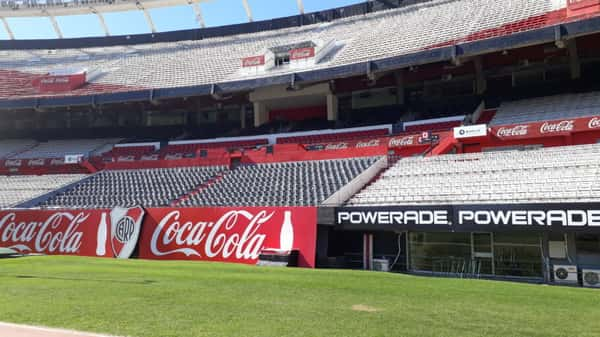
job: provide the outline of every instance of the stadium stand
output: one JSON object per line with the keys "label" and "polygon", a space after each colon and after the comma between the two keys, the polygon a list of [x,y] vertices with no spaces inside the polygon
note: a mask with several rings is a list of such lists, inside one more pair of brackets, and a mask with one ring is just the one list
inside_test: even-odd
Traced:
{"label": "stadium stand", "polygon": [[538,121],[563,119],[592,116],[597,115],[600,111],[600,92],[585,92],[587,93],[569,94],[544,97],[502,103],[494,117],[489,124],[494,125],[502,125],[528,123]]}
{"label": "stadium stand", "polygon": [[4,140],[0,141],[0,158],[7,158],[13,155],[16,155],[33,147],[38,143],[34,140],[26,139],[12,139],[10,140]]}
{"label": "stadium stand", "polygon": [[206,181],[225,168],[211,165],[211,167],[195,167],[159,169],[117,170],[100,172],[89,179],[39,204],[43,207],[59,207],[63,206],[83,208],[104,208],[109,207],[142,205],[147,207],[166,206],[170,203]]}
{"label": "stadium stand", "polygon": [[449,155],[421,158],[404,158],[382,174],[381,178],[353,197],[347,204],[352,206],[365,205],[407,205],[485,203],[587,202],[600,200],[600,190],[596,183],[600,178],[600,144],[545,148],[537,150],[490,152]]}
{"label": "stadium stand", "polygon": [[42,142],[27,150],[8,157],[12,159],[48,158],[63,158],[69,154],[81,154],[85,157],[95,154],[98,150],[105,149],[107,145],[112,145],[118,141],[117,139],[74,139],[69,140],[55,140],[46,142]]}
{"label": "stadium stand", "polygon": [[109,47],[48,50],[5,50],[0,61],[0,97],[23,97],[43,95],[31,84],[35,78],[57,69],[87,69],[87,85],[61,95],[70,95],[137,90],[147,88],[165,88],[218,83],[241,79],[248,76],[261,77],[298,71],[289,67],[278,67],[271,71],[249,75],[240,73],[242,58],[260,54],[269,49],[314,41],[337,44],[335,49],[321,61],[307,67],[317,69],[400,55],[454,43],[510,34],[546,26],[560,21],[562,17],[550,14],[566,6],[562,0],[513,0],[508,7],[505,2],[492,0],[461,0],[455,1],[437,0],[411,3],[399,8],[336,20],[331,22],[248,34],[209,38],[196,41],[184,41]]}
{"label": "stadium stand", "polygon": [[224,173],[221,177],[198,193],[192,195],[181,203],[185,206],[314,206],[318,205],[377,161],[378,157],[367,157],[333,160],[272,163],[272,164],[245,165]]}
{"label": "stadium stand", "polygon": [[27,175],[19,176],[0,176],[0,207],[11,207],[33,198],[37,197],[82,179],[87,175],[75,174],[65,174],[63,175],[54,175],[32,176]]}

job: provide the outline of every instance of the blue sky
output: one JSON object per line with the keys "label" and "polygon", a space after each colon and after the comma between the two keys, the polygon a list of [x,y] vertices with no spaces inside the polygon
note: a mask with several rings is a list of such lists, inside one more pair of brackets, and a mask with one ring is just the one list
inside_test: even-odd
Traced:
{"label": "blue sky", "polygon": [[[241,0],[211,0],[200,5],[206,25],[208,27],[247,22],[247,17]],[[165,31],[198,28],[193,9],[187,5],[150,10],[157,31]],[[117,35],[149,33],[150,30],[141,11],[130,11],[132,12],[104,13],[105,20],[112,35]],[[7,18],[16,39],[37,39],[56,38],[56,35],[48,18]],[[100,23],[94,15],[78,15],[70,16],[56,17],[65,38],[74,37],[101,36],[103,32]],[[255,21],[298,14],[297,0],[248,0]],[[303,0],[305,12],[310,12],[364,2],[364,0]],[[0,39],[8,39],[8,34],[0,23]]]}

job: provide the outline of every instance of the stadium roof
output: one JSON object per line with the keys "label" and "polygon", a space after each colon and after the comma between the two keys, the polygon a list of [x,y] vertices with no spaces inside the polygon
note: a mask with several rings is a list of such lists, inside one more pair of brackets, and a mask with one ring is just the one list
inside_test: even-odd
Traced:
{"label": "stadium roof", "polygon": [[[142,13],[150,32],[155,33],[159,30],[156,25],[153,16],[162,15],[156,12],[151,13],[150,9],[157,9],[180,6],[186,6],[190,14],[193,10],[194,24],[188,21],[184,24],[180,23],[177,29],[202,28],[208,26],[204,17],[211,16],[208,21],[215,22],[212,16],[219,16],[218,21],[221,25],[255,21],[254,8],[259,11],[259,19],[287,16],[292,13],[300,15],[304,14],[305,8],[305,0],[279,0],[275,2],[262,0],[258,1],[252,0],[112,0],[0,0],[0,17],[9,39],[16,39],[11,21],[15,18],[28,18],[43,17],[48,18],[58,38],[63,38],[64,27],[56,17],[62,16],[93,15],[97,17],[104,36],[114,35],[115,28],[120,31],[116,33],[125,35],[132,33],[126,29],[131,28],[133,20],[126,20],[117,27],[109,25],[104,17],[105,13],[138,11]],[[337,0],[330,2],[329,7],[344,5],[368,2],[359,0]],[[162,16],[168,16],[167,20],[177,22],[182,21],[179,15],[166,14]],[[204,11],[199,3],[209,3],[208,12]],[[314,10],[311,5],[314,0],[306,0],[310,10]],[[232,14],[243,12],[243,18]],[[132,13],[125,14],[133,19],[136,14]],[[217,13],[210,13],[213,8],[218,8]],[[272,14],[265,17],[264,12]],[[40,29],[37,23],[35,29]],[[280,11],[285,7],[285,12]],[[102,32],[97,32],[98,36]]]}

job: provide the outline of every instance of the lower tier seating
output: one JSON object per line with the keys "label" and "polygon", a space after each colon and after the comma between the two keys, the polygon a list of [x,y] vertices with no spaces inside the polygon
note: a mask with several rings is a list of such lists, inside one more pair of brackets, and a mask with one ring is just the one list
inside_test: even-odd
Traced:
{"label": "lower tier seating", "polygon": [[75,174],[65,174],[63,175],[54,175],[32,176],[28,175],[18,176],[0,176],[0,207],[11,207],[50,192],[61,187],[82,179],[87,175]]}
{"label": "lower tier seating", "polygon": [[119,206],[125,207],[139,205],[149,207],[166,206],[205,182],[225,168],[221,166],[211,166],[209,167],[196,167],[176,168],[103,171],[95,175],[89,179],[41,203],[41,207],[67,207],[90,208],[107,208]]}
{"label": "lower tier seating", "polygon": [[199,193],[193,195],[182,203],[186,206],[317,206],[377,161],[378,157],[365,157],[348,159],[277,163],[242,166],[226,173],[218,180]]}
{"label": "lower tier seating", "polygon": [[389,169],[375,182],[349,200],[348,205],[357,206],[436,204],[497,203],[593,202],[600,201],[600,187],[597,183],[600,179],[600,144],[545,148],[537,150],[492,152],[440,156],[421,158],[406,158],[399,161]]}

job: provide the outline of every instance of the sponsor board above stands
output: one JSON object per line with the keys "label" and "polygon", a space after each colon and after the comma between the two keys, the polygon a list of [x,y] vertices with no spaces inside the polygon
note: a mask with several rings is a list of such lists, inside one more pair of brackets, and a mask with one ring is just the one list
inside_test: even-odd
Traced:
{"label": "sponsor board above stands", "polygon": [[468,138],[483,137],[487,136],[488,132],[488,128],[486,124],[479,124],[473,125],[456,127],[453,129],[454,139]]}
{"label": "sponsor board above stands", "polygon": [[299,267],[315,267],[317,213],[314,207],[176,208],[152,208],[144,209],[140,207],[124,208],[117,207],[111,210],[0,210],[0,246],[14,249],[24,253],[58,254],[126,258],[136,255],[140,258],[151,259],[200,260],[256,264],[262,250],[297,251],[299,255]]}
{"label": "sponsor board above stands", "polygon": [[[405,135],[400,135],[389,137],[383,137],[367,139],[324,143],[308,144],[304,145],[305,149],[314,151],[315,150],[336,150],[355,149],[375,147],[398,148],[404,147],[423,146],[437,143],[444,132],[435,132],[425,137],[425,133]],[[426,137],[432,137],[429,139]]]}
{"label": "sponsor board above stands", "polygon": [[576,132],[580,132],[600,130],[600,116],[593,117],[575,118],[560,120],[555,120],[531,123],[497,126],[491,127],[491,133],[498,138],[505,139],[535,138],[567,135]]}
{"label": "sponsor board above stands", "polygon": [[566,204],[532,204],[464,205],[420,206],[360,207],[337,208],[335,212],[335,225],[350,230],[407,230],[430,231],[462,232],[483,231],[513,231],[518,230],[564,232],[593,232],[600,233],[600,203],[568,203]]}

